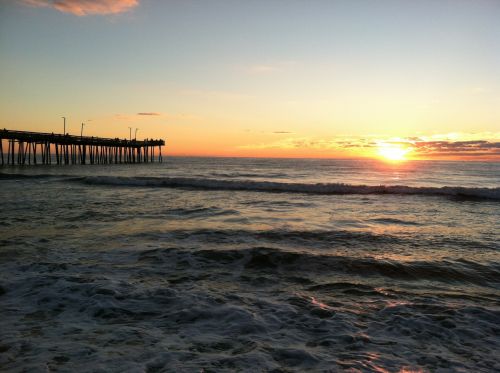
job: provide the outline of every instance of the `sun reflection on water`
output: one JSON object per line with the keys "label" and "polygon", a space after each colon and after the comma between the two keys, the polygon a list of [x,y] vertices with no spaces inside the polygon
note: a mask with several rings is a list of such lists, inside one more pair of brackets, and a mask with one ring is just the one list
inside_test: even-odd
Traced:
{"label": "sun reflection on water", "polygon": [[311,297],[311,302],[313,305],[318,307],[324,310],[331,310],[334,309],[330,306],[317,300],[316,299],[315,297]]}

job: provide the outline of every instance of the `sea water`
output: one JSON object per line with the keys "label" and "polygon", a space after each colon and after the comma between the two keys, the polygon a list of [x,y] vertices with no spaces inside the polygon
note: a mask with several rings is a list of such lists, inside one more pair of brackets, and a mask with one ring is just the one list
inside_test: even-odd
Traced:
{"label": "sea water", "polygon": [[194,158],[167,158],[162,164],[4,167],[0,170],[0,371],[184,372],[259,371],[289,372],[318,371],[390,372],[409,371],[462,371],[487,372],[500,370],[500,163],[417,161],[390,163],[372,160],[333,160]]}

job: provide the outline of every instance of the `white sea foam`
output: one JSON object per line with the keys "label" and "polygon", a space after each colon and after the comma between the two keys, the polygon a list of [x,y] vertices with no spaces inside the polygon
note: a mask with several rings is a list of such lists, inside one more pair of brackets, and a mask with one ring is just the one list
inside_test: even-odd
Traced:
{"label": "white sea foam", "polygon": [[[162,164],[86,166],[6,167],[0,177],[0,370],[11,371],[181,372],[286,371],[361,371],[500,372],[500,312],[497,293],[500,286],[498,207],[499,168],[496,164],[422,163],[377,169],[376,164],[343,161],[171,159]],[[396,181],[405,186],[379,186]]]}

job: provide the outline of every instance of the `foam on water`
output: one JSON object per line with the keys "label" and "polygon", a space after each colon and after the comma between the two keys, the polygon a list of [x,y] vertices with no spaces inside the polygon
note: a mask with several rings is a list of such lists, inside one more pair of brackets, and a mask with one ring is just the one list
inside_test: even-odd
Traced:
{"label": "foam on water", "polygon": [[[493,274],[471,263],[459,273],[452,269],[456,263],[408,263],[405,270],[399,263],[313,256],[263,248],[227,251],[166,248],[144,250],[114,250],[105,254],[97,251],[83,259],[77,255],[51,254],[42,261],[29,261],[16,271],[17,276],[4,282],[2,365],[7,368],[20,367],[37,370],[43,365],[53,369],[70,371],[87,365],[103,371],[138,370],[182,371],[252,369],[271,370],[280,368],[298,370],[358,369],[367,371],[408,369],[449,370],[494,370],[498,368],[494,353],[498,350],[500,312],[498,308],[498,267]],[[436,279],[445,282],[426,287],[425,283]],[[15,265],[2,262],[5,269],[15,270]],[[491,287],[480,287],[489,279]]]}
{"label": "foam on water", "polygon": [[[401,185],[357,185],[342,183],[293,183],[247,180],[236,180],[204,178],[170,177],[146,177],[102,176],[73,177],[69,175],[60,175],[40,174],[36,175],[0,174],[0,179],[21,179],[25,178],[44,179],[50,178],[60,180],[78,182],[97,185],[131,186],[150,187],[181,188],[188,188],[206,190],[220,190],[274,192],[314,194],[340,195],[349,194],[359,195],[376,194],[415,195],[425,195],[485,199],[500,200],[500,188],[447,186],[435,187],[424,187]],[[251,177],[258,176],[254,174],[245,174]],[[240,173],[231,177],[240,177]]]}
{"label": "foam on water", "polygon": [[[6,371],[187,372],[276,371],[359,371],[363,372],[434,371],[500,371],[500,275],[498,187],[495,165],[425,164],[431,170],[426,175],[421,164],[398,171],[400,186],[386,182],[395,169],[364,171],[360,162],[326,161],[178,159],[164,165],[75,167],[11,168],[0,175],[0,367]],[[342,180],[310,177],[329,172],[332,167]],[[363,177],[368,185],[358,184]]]}
{"label": "foam on water", "polygon": [[424,195],[436,195],[460,197],[482,198],[500,200],[500,188],[474,188],[445,186],[441,187],[414,187],[402,185],[377,185],[354,185],[338,183],[322,183],[312,184],[241,180],[206,179],[192,178],[156,178],[138,177],[134,178],[106,176],[97,176],[95,177],[86,177],[83,181],[89,184],[133,186],[195,188],[213,190],[228,190],[274,192],[299,193],[322,194],[359,194],[363,195],[370,194]]}

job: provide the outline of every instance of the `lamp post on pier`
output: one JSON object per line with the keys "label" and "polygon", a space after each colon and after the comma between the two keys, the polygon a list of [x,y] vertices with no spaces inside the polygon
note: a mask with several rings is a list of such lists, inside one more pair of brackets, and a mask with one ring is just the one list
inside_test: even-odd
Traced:
{"label": "lamp post on pier", "polygon": [[138,140],[137,139],[137,132],[139,129],[140,128],[136,128],[135,131],[135,136],[134,141]]}
{"label": "lamp post on pier", "polygon": [[129,129],[129,141],[131,141],[131,135],[132,127],[128,127]]}
{"label": "lamp post on pier", "polygon": [[83,129],[85,125],[86,124],[82,122],[81,125],[81,139],[83,136]]}
{"label": "lamp post on pier", "polygon": [[66,117],[63,116],[62,119],[63,117],[63,124],[64,126],[63,135],[67,134],[66,133]]}

